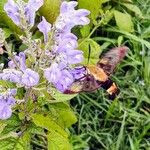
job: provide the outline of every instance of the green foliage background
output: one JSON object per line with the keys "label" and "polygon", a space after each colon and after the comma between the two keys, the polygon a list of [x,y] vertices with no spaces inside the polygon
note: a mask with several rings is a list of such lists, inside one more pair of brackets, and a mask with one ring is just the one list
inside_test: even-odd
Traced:
{"label": "green foliage background", "polygon": [[[7,150],[11,149],[18,150],[45,149],[54,150],[84,150],[88,149],[93,150],[150,150],[150,51],[150,45],[149,41],[150,37],[150,7],[149,9],[150,1],[148,0],[93,0],[78,0],[79,4],[79,8],[85,8],[91,11],[90,20],[91,18],[91,23],[85,27],[81,27],[75,28],[73,32],[79,36],[79,48],[84,51],[85,59],[84,64],[94,64],[98,61],[100,53],[104,52],[113,47],[124,45],[128,46],[130,49],[126,58],[118,66],[114,75],[112,75],[113,80],[117,83],[121,91],[120,95],[113,101],[108,100],[105,91],[100,89],[93,93],[82,93],[79,95],[68,96],[58,93],[50,97],[46,95],[46,99],[39,96],[36,113],[31,113],[35,104],[28,104],[29,113],[26,118],[25,114],[22,112],[15,113],[8,121],[0,121],[0,150]],[[21,33],[5,15],[2,8],[5,0],[0,1],[0,15],[5,17],[0,22],[1,27],[3,27],[8,36],[7,40],[18,46],[20,42],[16,36],[14,41],[11,34],[15,34],[14,29],[17,33]],[[59,11],[60,0],[58,0],[51,2],[51,0],[46,0],[46,4],[41,8],[40,13],[48,18],[50,22],[53,22]],[[21,128],[21,132],[19,138],[16,132],[20,132]],[[71,108],[68,100],[72,98],[71,102]],[[91,48],[91,52],[89,55],[89,46]],[[5,86],[9,87],[8,82]],[[0,58],[5,59],[1,55]],[[70,126],[74,123],[73,127]]]}

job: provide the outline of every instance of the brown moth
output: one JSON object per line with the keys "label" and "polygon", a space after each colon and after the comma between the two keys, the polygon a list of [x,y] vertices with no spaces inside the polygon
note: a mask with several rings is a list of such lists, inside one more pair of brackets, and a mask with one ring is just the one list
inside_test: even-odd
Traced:
{"label": "brown moth", "polygon": [[89,92],[94,91],[100,88],[100,87],[104,89],[108,92],[109,96],[110,99],[114,99],[119,93],[119,90],[115,83],[110,79],[110,76],[113,72],[117,65],[125,56],[127,52],[128,48],[129,47],[124,46],[122,47],[117,47],[110,50],[103,55],[102,55],[100,59],[97,63],[96,65],[90,65],[84,66],[86,74],[81,78],[77,80],[71,85],[69,89],[68,89],[63,93],[68,94],[70,94],[82,92]]}

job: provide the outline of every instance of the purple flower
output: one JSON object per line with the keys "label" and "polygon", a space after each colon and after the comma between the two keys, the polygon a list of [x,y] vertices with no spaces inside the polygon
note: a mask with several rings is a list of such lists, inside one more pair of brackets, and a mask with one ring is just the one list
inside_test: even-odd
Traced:
{"label": "purple flower", "polygon": [[55,63],[56,64],[52,64],[51,67],[46,69],[44,73],[45,77],[49,82],[54,84],[57,89],[62,92],[64,91],[73,83],[74,79],[72,73],[70,72],[71,71],[60,67],[60,63],[59,65]]}
{"label": "purple flower", "polygon": [[77,48],[78,45],[77,38],[74,34],[70,33],[65,33],[67,34],[59,34],[59,35],[55,37],[56,42],[59,43],[59,47],[64,47],[68,49],[72,49]]}
{"label": "purple flower", "polygon": [[12,114],[11,106],[6,103],[8,102],[3,101],[5,102],[1,101],[0,102],[0,119],[4,120],[10,118]]}
{"label": "purple flower", "polygon": [[60,8],[60,12],[61,14],[71,12],[69,11],[74,11],[74,9],[78,4],[79,3],[74,1],[68,2],[64,1],[64,3],[63,1]]}
{"label": "purple flower", "polygon": [[68,50],[66,51],[67,59],[66,61],[69,63],[67,64],[74,64],[81,63],[83,60],[83,52],[79,50]]}
{"label": "purple flower", "polygon": [[27,69],[23,71],[24,72],[18,70],[12,69],[4,69],[2,74],[1,72],[0,75],[0,79],[3,80],[12,82],[17,83],[23,85],[27,87],[31,87],[37,85],[39,81],[39,77],[38,73],[28,68]]}
{"label": "purple flower", "polygon": [[57,83],[55,83],[56,88],[60,91],[63,92],[67,89],[68,89],[71,84],[73,83],[74,79],[72,74],[67,70],[63,70],[61,74],[61,78],[59,79]]}
{"label": "purple flower", "polygon": [[10,17],[15,24],[18,25],[20,24],[20,18],[18,5],[13,1],[15,0],[8,0],[8,2],[4,5],[4,9],[9,17]]}
{"label": "purple flower", "polygon": [[34,24],[36,12],[43,4],[45,2],[42,0],[29,0],[28,3],[25,8],[25,13],[27,20],[30,25],[31,26],[35,25]]}
{"label": "purple flower", "polygon": [[38,73],[30,69],[26,69],[24,72],[24,75],[23,73],[21,83],[27,87],[31,87],[37,85],[39,81],[39,77]]}
{"label": "purple flower", "polygon": [[4,120],[10,118],[12,114],[12,110],[11,107],[15,104],[15,100],[13,96],[17,95],[16,94],[16,89],[9,89],[7,94],[1,94],[0,92],[0,119]]}
{"label": "purple flower", "polygon": [[7,94],[10,96],[15,96],[17,93],[17,89],[9,89]]}
{"label": "purple flower", "polygon": [[43,5],[44,1],[42,0],[29,0],[27,6],[28,4],[28,8],[29,6],[31,10],[36,11]]}
{"label": "purple flower", "polygon": [[14,59],[10,61],[9,61],[8,65],[9,67],[8,69],[4,69],[2,73],[0,73],[0,79],[3,80],[4,80],[20,84],[26,87],[31,87],[37,85],[39,81],[39,74],[36,72],[26,67],[26,58],[24,53],[22,52],[20,52],[19,55],[14,56]]}
{"label": "purple flower", "polygon": [[74,1],[69,2],[63,1],[60,10],[60,14],[56,20],[55,24],[54,25],[54,29],[56,29],[54,32],[54,45],[52,46],[52,50],[55,54],[55,59],[53,63],[50,67],[46,69],[44,73],[45,77],[49,82],[53,83],[56,88],[60,91],[63,92],[78,78],[82,77],[85,72],[85,70],[81,69],[73,69],[73,65],[80,63],[83,61],[83,52],[75,49],[78,47],[77,37],[73,34],[72,35],[71,30],[74,26],[79,25],[85,25],[89,23],[89,18],[88,20],[87,16],[90,12],[87,10],[83,9],[75,10],[75,6],[76,7],[78,3]]}
{"label": "purple flower", "polygon": [[3,80],[12,82],[17,83],[21,83],[22,72],[14,69],[4,69],[2,73],[0,73],[0,79]]}
{"label": "purple flower", "polygon": [[42,21],[40,22],[38,26],[40,32],[41,31],[43,33],[44,37],[44,41],[45,43],[48,42],[48,34],[51,30],[51,24],[47,22],[45,18],[43,17],[42,16]]}
{"label": "purple flower", "polygon": [[26,63],[25,65],[26,61],[26,58],[24,53],[22,52],[20,52],[18,56],[16,55],[13,60],[9,61],[8,64],[9,68],[17,69],[18,66],[20,69],[21,71],[22,69],[22,71],[26,69]]}
{"label": "purple flower", "polygon": [[84,9],[75,10],[75,6],[76,7],[78,3],[74,1],[69,2],[63,1],[60,10],[60,14],[56,21],[55,26],[59,33],[60,32],[70,32],[73,27],[77,25],[85,25],[89,24],[90,20],[85,16],[87,16],[91,13],[88,10]]}
{"label": "purple flower", "polygon": [[[29,0],[29,2],[27,3],[25,3],[24,8],[24,10],[21,10],[22,11],[24,11],[24,14],[26,18],[24,18],[31,27],[35,24],[34,23],[36,12],[43,4],[43,0]],[[21,18],[20,14],[20,9],[18,4],[13,1],[15,0],[8,0],[8,2],[4,5],[4,9],[7,14],[12,20],[15,24],[19,26],[21,23],[21,19],[19,18]]]}
{"label": "purple flower", "polygon": [[55,63],[51,65],[51,67],[46,69],[44,73],[45,78],[50,82],[53,83],[57,83],[60,79],[62,74],[60,69],[57,63]]}

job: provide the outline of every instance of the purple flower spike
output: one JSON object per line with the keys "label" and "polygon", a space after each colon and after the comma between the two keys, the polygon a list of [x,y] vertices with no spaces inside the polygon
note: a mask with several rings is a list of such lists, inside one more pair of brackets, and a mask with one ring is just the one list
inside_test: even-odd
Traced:
{"label": "purple flower spike", "polygon": [[27,20],[31,27],[34,25],[36,12],[43,4],[45,2],[42,0],[29,0],[29,1],[26,7],[25,8],[25,13]]}
{"label": "purple flower spike", "polygon": [[26,69],[23,75],[22,76],[22,81],[21,79],[22,84],[26,86],[27,87],[31,87],[37,85],[39,81],[39,77],[38,73],[30,69]]}
{"label": "purple flower spike", "polygon": [[60,14],[56,20],[53,29],[55,29],[54,32],[54,39],[55,43],[52,47],[52,51],[53,51],[55,55],[55,59],[53,63],[56,65],[51,65],[50,67],[45,70],[44,74],[46,78],[49,82],[54,84],[54,85],[59,91],[63,92],[68,89],[71,84],[77,79],[84,77],[85,70],[83,67],[74,69],[73,65],[80,63],[83,61],[83,52],[75,49],[78,47],[78,43],[76,35],[72,34],[71,31],[72,28],[77,25],[85,25],[89,23],[89,19],[87,17],[90,13],[88,10],[84,9],[75,10],[76,5],[77,6],[78,2],[74,1],[70,1],[70,2],[63,1],[60,8]]}
{"label": "purple flower spike", "polygon": [[57,63],[55,63],[51,65],[51,67],[46,69],[44,73],[45,77],[49,82],[56,83],[60,80],[61,74],[62,74],[60,69]]}
{"label": "purple flower spike", "polygon": [[38,26],[40,32],[41,31],[43,33],[44,37],[44,41],[45,43],[48,42],[48,34],[51,30],[51,24],[47,22],[45,18],[43,17],[42,16],[42,21],[40,22]]}
{"label": "purple flower spike", "polygon": [[13,1],[15,0],[8,0],[8,2],[4,5],[4,9],[9,17],[10,17],[15,24],[18,25],[20,24],[20,19],[18,5]]}

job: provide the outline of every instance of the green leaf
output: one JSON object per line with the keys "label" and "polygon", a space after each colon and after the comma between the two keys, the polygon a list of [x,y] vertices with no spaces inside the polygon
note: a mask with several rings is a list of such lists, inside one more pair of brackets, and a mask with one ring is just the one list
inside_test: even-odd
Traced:
{"label": "green leaf", "polygon": [[148,86],[150,83],[150,57],[145,57],[144,60],[144,65],[143,72],[144,80],[147,84]]}
{"label": "green leaf", "polygon": [[90,33],[90,27],[91,29],[90,25],[85,25],[87,26],[83,26],[80,30],[82,37],[87,37]]}
{"label": "green leaf", "polygon": [[123,137],[125,125],[125,121],[127,114],[126,110],[124,113],[124,114],[121,126],[120,130],[117,141],[115,150],[119,150],[120,148],[121,142],[123,141],[124,135]]}
{"label": "green leaf", "polygon": [[48,21],[51,23],[53,23],[56,19],[56,18],[59,14],[59,10],[61,2],[61,0],[45,0],[44,3],[44,4],[40,9],[39,11],[41,16],[44,16],[47,20]]}
{"label": "green leaf", "polygon": [[2,87],[10,88],[14,88],[15,87],[13,83],[8,81],[0,80],[0,85],[4,86]]}
{"label": "green leaf", "polygon": [[77,122],[77,119],[74,113],[70,107],[69,104],[63,103],[58,103],[56,104],[51,104],[50,106],[55,109],[55,111],[57,114],[58,120],[62,120],[63,124],[63,126],[67,128],[71,126],[73,124]]}
{"label": "green leaf", "polygon": [[48,144],[48,150],[73,150],[71,144],[70,144],[68,139],[57,133],[52,130],[49,130],[49,132],[47,136]]}
{"label": "green leaf", "polygon": [[50,116],[51,115],[36,114],[32,114],[31,117],[34,123],[38,126],[46,129],[50,131],[53,130],[55,131],[53,132],[57,132],[66,138],[68,137],[68,135],[66,131],[60,126],[58,124],[55,119]]}
{"label": "green leaf", "polygon": [[99,57],[102,51],[100,45],[96,42],[93,40],[89,38],[90,39],[83,39],[82,41],[78,41],[80,42],[79,47],[79,49],[83,51],[84,53],[84,62],[82,63],[87,64],[96,64],[99,59]]}
{"label": "green leaf", "polygon": [[55,89],[53,89],[53,93],[51,93],[51,95],[55,100],[48,101],[51,103],[55,103],[64,102],[70,100],[76,96],[78,95],[76,94],[69,94],[71,95],[67,94],[64,94],[60,92]]}
{"label": "green leaf", "polygon": [[123,41],[123,36],[119,36],[118,39],[118,46],[121,46]]}
{"label": "green leaf", "polygon": [[128,32],[115,29],[116,28],[111,29],[113,28],[108,28],[107,31],[111,32],[115,32],[123,34],[126,38],[131,39],[145,45],[146,47],[150,49],[150,43],[146,40],[142,39],[142,38]]}
{"label": "green leaf", "polygon": [[129,9],[129,10],[133,12],[138,16],[142,18],[143,18],[143,15],[140,9],[138,9],[140,8],[135,5],[127,3],[123,3],[123,5]]}
{"label": "green leaf", "polygon": [[3,28],[4,34],[5,32],[5,36],[6,40],[13,32],[9,29],[7,28]]}
{"label": "green leaf", "polygon": [[24,132],[23,135],[19,136],[21,137],[16,137],[16,138],[8,136],[9,137],[3,140],[0,140],[0,150],[31,150],[30,143],[30,139],[31,137],[29,133],[28,132]]}
{"label": "green leaf", "polygon": [[97,24],[99,27],[102,26],[107,25],[109,22],[114,16],[114,9],[109,9],[111,10],[107,10],[105,13],[104,12],[102,16],[103,16],[100,20],[99,19]]}
{"label": "green leaf", "polygon": [[78,0],[79,6],[79,8],[84,8],[90,11],[91,12],[90,16],[92,20],[95,20],[99,15],[100,10],[102,6],[102,3],[106,2],[106,0],[86,0],[86,3],[85,0]]}
{"label": "green leaf", "polygon": [[116,10],[114,12],[116,23],[120,30],[121,30],[129,32],[133,32],[134,30],[132,19],[130,15],[126,13],[124,13],[120,12]]}
{"label": "green leaf", "polygon": [[17,141],[16,146],[15,150],[31,150],[30,144],[31,136],[28,132],[26,132],[23,134],[24,135],[20,137],[18,143]]}
{"label": "green leaf", "polygon": [[0,135],[2,131],[3,131],[7,124],[2,121],[0,121]]}
{"label": "green leaf", "polygon": [[13,114],[10,118],[4,121],[1,121],[2,123],[7,124],[6,127],[5,127],[0,135],[1,138],[3,134],[5,136],[9,134],[10,134],[11,137],[12,133],[10,133],[17,130],[20,125],[21,127],[21,122],[18,117],[17,115]]}

